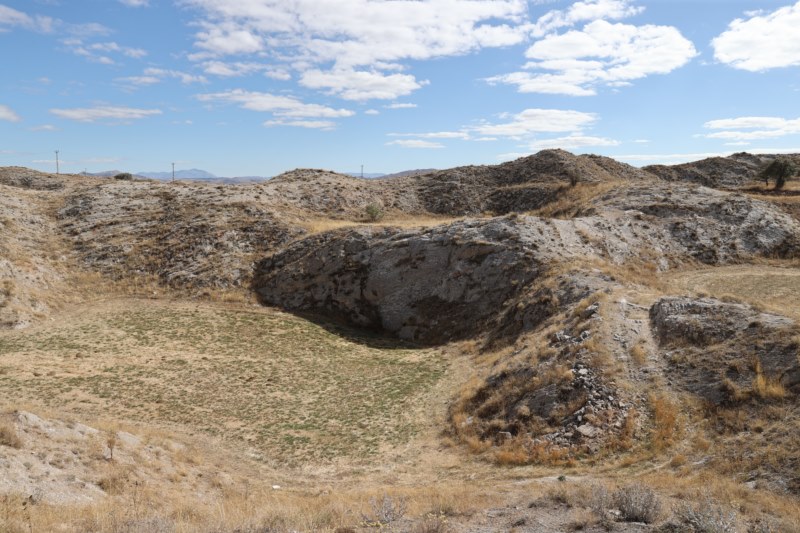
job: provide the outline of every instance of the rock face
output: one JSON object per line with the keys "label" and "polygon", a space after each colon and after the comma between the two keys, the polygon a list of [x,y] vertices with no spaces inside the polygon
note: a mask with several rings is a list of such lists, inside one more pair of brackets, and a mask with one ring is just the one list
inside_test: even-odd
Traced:
{"label": "rock face", "polygon": [[58,213],[62,229],[72,240],[82,262],[115,279],[122,279],[134,273],[154,276],[167,285],[177,288],[229,288],[249,284],[254,260],[276,247],[281,246],[303,233],[301,229],[280,221],[271,210],[264,209],[246,195],[222,195],[217,188],[205,185],[174,187],[169,184],[113,181],[89,188],[83,188],[67,197],[64,207]]}
{"label": "rock face", "polygon": [[703,187],[690,186],[640,185],[616,190],[597,200],[594,207],[599,212],[611,208],[629,213],[639,212],[668,233],[662,241],[664,248],[672,242],[680,246],[686,255],[707,264],[718,264],[753,256],[795,257],[800,251],[800,225],[790,216],[770,203],[755,200],[745,195],[727,193]]}
{"label": "rock face", "polygon": [[[694,162],[670,166],[662,165],[645,166],[642,170],[655,175],[664,180],[690,182],[710,187],[721,188],[735,188],[744,186],[759,180],[759,171],[777,156],[771,155],[756,155],[745,153],[738,153],[727,157],[713,157]],[[795,154],[784,156],[800,162],[800,155]]]}
{"label": "rock face", "polygon": [[640,186],[617,191],[600,200],[595,215],[571,220],[561,220],[516,216],[458,222],[425,230],[363,228],[323,234],[299,241],[258,264],[254,285],[263,302],[293,310],[316,310],[340,314],[355,324],[384,329],[403,338],[425,342],[436,342],[473,335],[499,323],[507,307],[533,305],[530,297],[516,299],[536,288],[531,286],[546,265],[573,260],[600,260],[621,264],[629,260],[640,262],[646,254],[664,268],[681,263],[687,255],[712,265],[760,255],[797,255],[800,251],[800,224],[770,205],[741,196],[700,188],[690,190]]}
{"label": "rock face", "polygon": [[725,302],[710,298],[696,299],[681,297],[669,297],[658,300],[650,310],[651,323],[661,346],[669,352],[667,359],[673,362],[669,371],[688,390],[716,404],[742,400],[758,393],[753,387],[754,378],[761,374],[777,381],[789,391],[800,392],[800,362],[797,357],[799,345],[795,337],[800,329],[790,318],[761,312],[745,304]]}
{"label": "rock face", "polygon": [[405,232],[395,229],[367,228],[323,234],[304,240],[259,264],[255,287],[264,302],[296,310],[316,309],[340,314],[357,325],[380,328],[396,334],[402,338],[426,342],[434,342],[467,336],[495,317],[503,305],[538,275],[540,267],[537,255],[513,222],[501,218],[486,222],[471,221],[422,231]]}
{"label": "rock face", "polygon": [[22,167],[0,167],[0,184],[26,189],[43,190],[59,190],[64,188],[64,182],[61,176],[51,174],[43,173]]}

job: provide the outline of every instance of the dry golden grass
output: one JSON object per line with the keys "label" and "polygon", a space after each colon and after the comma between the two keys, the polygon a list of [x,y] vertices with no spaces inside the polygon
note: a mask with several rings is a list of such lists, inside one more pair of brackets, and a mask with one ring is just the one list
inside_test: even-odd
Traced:
{"label": "dry golden grass", "polygon": [[13,532],[44,531],[62,531],[69,532],[100,531],[112,533],[135,531],[215,532],[224,531],[330,531],[364,528],[365,518],[372,518],[377,502],[387,509],[393,508],[398,515],[414,522],[414,531],[445,531],[441,527],[452,517],[467,516],[498,502],[498,496],[489,494],[470,484],[438,484],[426,487],[358,489],[354,490],[325,490],[310,492],[292,492],[245,484],[225,489],[212,499],[203,499],[189,494],[157,492],[145,485],[130,482],[120,485],[120,490],[105,500],[86,506],[59,506],[42,503],[28,504],[24,495],[7,495],[0,500],[0,530]]}
{"label": "dry golden grass", "polygon": [[651,446],[655,452],[660,452],[670,447],[675,441],[678,436],[679,429],[678,420],[678,409],[675,403],[664,395],[660,395],[652,392],[649,396],[649,404],[652,412],[653,420],[653,428],[651,438]]}
{"label": "dry golden grass", "polygon": [[758,368],[754,377],[752,385],[752,391],[754,395],[760,398],[769,400],[784,399],[788,393],[778,377],[770,376],[765,375],[760,369],[760,362]]}
{"label": "dry golden grass", "polygon": [[592,205],[592,201],[600,196],[605,194],[612,190],[625,184],[623,181],[605,181],[598,183],[589,183],[581,182],[573,186],[563,186],[558,191],[558,199],[538,209],[527,213],[528,215],[546,218],[574,218]]}
{"label": "dry golden grass", "polygon": [[18,449],[22,448],[23,444],[13,423],[7,420],[0,420],[0,446],[5,446]]}
{"label": "dry golden grass", "polygon": [[644,345],[640,342],[635,344],[630,348],[629,352],[630,358],[638,364],[642,365],[646,362],[647,354]]}
{"label": "dry golden grass", "polygon": [[379,221],[369,222],[324,218],[316,218],[300,220],[299,224],[310,234],[315,234],[344,228],[363,227],[398,227],[402,228],[431,227],[455,222],[463,219],[463,217],[455,217],[424,215],[389,214]]}
{"label": "dry golden grass", "polygon": [[725,296],[764,308],[765,310],[800,319],[800,307],[796,303],[800,298],[800,271],[794,261],[770,261],[762,264],[727,266],[708,268],[691,271],[676,272],[665,277],[669,292],[677,293],[684,292],[688,293],[700,291],[717,298]]}

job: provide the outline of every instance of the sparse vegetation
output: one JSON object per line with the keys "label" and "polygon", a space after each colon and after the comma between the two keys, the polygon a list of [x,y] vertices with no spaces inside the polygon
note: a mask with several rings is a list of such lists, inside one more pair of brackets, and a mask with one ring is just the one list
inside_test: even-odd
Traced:
{"label": "sparse vegetation", "polygon": [[384,218],[385,213],[383,208],[380,204],[371,203],[366,206],[365,211],[367,218],[370,222],[375,222],[379,221]]}
{"label": "sparse vegetation", "polygon": [[119,173],[115,175],[114,174],[114,179],[117,180],[130,181],[134,178],[133,177],[131,173],[123,172],[124,173]]}
{"label": "sparse vegetation", "polygon": [[18,434],[14,424],[6,420],[0,420],[0,446],[5,446],[18,449],[22,447],[23,443]]}
{"label": "sparse vegetation", "polygon": [[697,503],[687,503],[677,506],[674,511],[680,522],[693,533],[738,533],[740,525],[734,510],[724,508],[707,496]]}
{"label": "sparse vegetation", "polygon": [[640,483],[636,483],[621,488],[616,491],[613,496],[614,506],[620,511],[622,520],[630,522],[643,522],[649,524],[656,522],[660,518],[662,511],[662,506],[659,496],[650,488]]}

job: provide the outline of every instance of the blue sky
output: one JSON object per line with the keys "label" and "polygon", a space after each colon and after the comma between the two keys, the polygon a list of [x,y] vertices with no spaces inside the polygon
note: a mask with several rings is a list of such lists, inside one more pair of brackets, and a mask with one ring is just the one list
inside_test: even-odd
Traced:
{"label": "blue sky", "polygon": [[632,164],[673,163],[737,151],[800,152],[800,2],[719,0],[391,0],[0,0],[0,164],[52,170],[56,148],[67,172],[108,170],[167,171],[174,160],[178,168],[202,168],[221,176],[272,175],[300,166],[346,171],[391,172],[415,168],[443,168],[467,164],[494,164],[555,146],[579,153],[601,153]]}

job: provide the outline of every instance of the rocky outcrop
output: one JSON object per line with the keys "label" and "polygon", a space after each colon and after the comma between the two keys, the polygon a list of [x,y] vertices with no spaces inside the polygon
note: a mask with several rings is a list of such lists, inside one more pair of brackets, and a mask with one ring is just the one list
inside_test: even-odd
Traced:
{"label": "rocky outcrop", "polygon": [[594,209],[599,212],[611,208],[629,213],[638,212],[667,232],[668,236],[661,241],[661,246],[668,246],[672,242],[685,249],[685,255],[706,264],[718,264],[755,256],[796,257],[800,252],[800,225],[789,215],[772,204],[754,199],[745,195],[722,192],[704,187],[661,185],[639,185],[613,191],[595,202]]}
{"label": "rocky outcrop", "polygon": [[61,176],[40,172],[23,167],[0,167],[0,184],[26,189],[43,190],[59,190],[64,188],[64,181]]}
{"label": "rocky outcrop", "polygon": [[690,256],[712,265],[762,255],[796,255],[800,249],[800,224],[767,203],[704,188],[675,190],[664,185],[657,187],[640,186],[616,191],[600,201],[594,215],[569,221],[520,216],[465,221],[423,230],[406,230],[368,227],[327,233],[299,241],[258,264],[254,287],[264,303],[292,310],[314,310],[339,314],[354,324],[384,329],[406,339],[432,343],[474,335],[508,323],[508,308],[525,309],[539,301],[534,283],[546,266],[565,261],[597,259],[615,264],[641,261],[647,256],[664,270]]}
{"label": "rocky outcrop", "polygon": [[[713,157],[694,162],[670,166],[664,165],[655,165],[647,166],[642,169],[664,180],[690,182],[710,187],[731,189],[746,186],[760,180],[759,173],[769,162],[775,159],[776,155],[758,155],[746,153],[737,153],[727,157]],[[786,156],[796,161],[800,161],[800,154],[791,154]]]}
{"label": "rocky outcrop", "polygon": [[259,264],[254,285],[263,302],[295,310],[319,310],[338,314],[358,325],[388,330],[402,338],[424,342],[438,342],[472,335],[494,320],[504,305],[540,274],[541,257],[512,220],[496,219],[488,221],[468,221],[421,231],[403,231],[398,229],[366,228],[322,234],[299,242]]}
{"label": "rocky outcrop", "polygon": [[132,275],[149,275],[172,287],[193,289],[214,288],[224,289],[249,285],[255,259],[303,234],[303,230],[287,223],[245,195],[224,195],[215,187],[204,185],[175,187],[170,184],[138,182],[108,182],[102,185],[81,189],[69,196],[58,214],[62,230],[70,237],[82,263],[116,279],[123,279]]}
{"label": "rocky outcrop", "polygon": [[655,302],[650,311],[651,324],[661,346],[666,352],[666,359],[672,363],[668,370],[684,388],[716,404],[720,404],[758,397],[759,392],[754,386],[754,381],[759,374],[778,383],[788,391],[800,392],[800,363],[797,356],[799,347],[796,335],[800,330],[791,318],[763,312],[745,304],[722,301],[710,298],[694,299],[683,297],[667,297]]}

